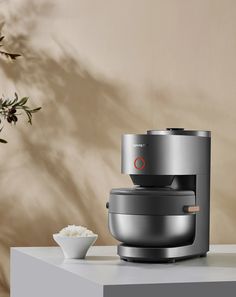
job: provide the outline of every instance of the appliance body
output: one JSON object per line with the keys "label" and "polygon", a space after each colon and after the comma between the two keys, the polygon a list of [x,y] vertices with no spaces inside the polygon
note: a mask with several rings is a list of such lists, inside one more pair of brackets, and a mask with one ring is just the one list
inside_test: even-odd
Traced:
{"label": "appliance body", "polygon": [[164,130],[152,130],[144,134],[125,134],[122,138],[122,159],[121,166],[123,174],[129,174],[135,186],[134,188],[120,189],[111,189],[108,206],[109,211],[108,218],[109,230],[116,239],[122,242],[118,247],[118,254],[123,260],[145,262],[163,262],[197,256],[205,256],[209,249],[209,218],[210,196],[210,168],[211,132],[205,131],[185,130],[181,128],[168,128]]}

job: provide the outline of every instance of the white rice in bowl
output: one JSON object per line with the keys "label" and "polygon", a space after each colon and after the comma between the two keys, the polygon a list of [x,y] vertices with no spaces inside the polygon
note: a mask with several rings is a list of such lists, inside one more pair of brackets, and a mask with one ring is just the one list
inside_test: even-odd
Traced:
{"label": "white rice in bowl", "polygon": [[69,225],[68,226],[60,230],[58,234],[62,235],[60,236],[75,237],[85,237],[93,236],[97,235],[95,234],[90,230],[83,226]]}

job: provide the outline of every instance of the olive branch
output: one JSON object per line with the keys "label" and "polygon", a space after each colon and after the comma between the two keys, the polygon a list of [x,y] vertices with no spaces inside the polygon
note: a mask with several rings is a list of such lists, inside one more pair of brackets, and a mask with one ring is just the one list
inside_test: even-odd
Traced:
{"label": "olive branch", "polygon": [[[0,98],[0,123],[2,123],[2,120],[6,120],[7,122],[11,124],[15,124],[18,120],[18,116],[22,114],[22,112],[25,113],[28,119],[29,124],[33,125],[32,124],[32,114],[35,113],[41,109],[41,107],[39,107],[32,109],[28,106],[26,105],[29,99],[29,97],[24,97],[20,99],[19,98],[17,94],[18,93],[15,93],[15,97],[12,99],[6,98],[8,99]],[[13,61],[14,60],[15,60],[22,55],[21,54],[9,52],[9,51],[2,50],[0,49],[0,55],[4,57]],[[0,48],[1,48],[5,47],[4,46],[2,42],[4,40],[5,36],[1,36],[1,32],[0,34]],[[0,143],[7,143],[7,141],[5,140],[0,138]],[[3,127],[3,125],[0,129],[0,133],[2,131]]]}

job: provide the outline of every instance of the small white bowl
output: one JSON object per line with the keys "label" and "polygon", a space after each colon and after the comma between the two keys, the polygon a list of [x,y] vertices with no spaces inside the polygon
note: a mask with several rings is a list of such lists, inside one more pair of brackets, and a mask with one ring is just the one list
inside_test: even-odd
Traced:
{"label": "small white bowl", "polygon": [[89,248],[94,244],[98,237],[96,234],[91,236],[83,237],[74,237],[64,236],[58,233],[57,234],[53,234],[53,237],[56,242],[61,248],[66,259],[84,259],[86,255]]}

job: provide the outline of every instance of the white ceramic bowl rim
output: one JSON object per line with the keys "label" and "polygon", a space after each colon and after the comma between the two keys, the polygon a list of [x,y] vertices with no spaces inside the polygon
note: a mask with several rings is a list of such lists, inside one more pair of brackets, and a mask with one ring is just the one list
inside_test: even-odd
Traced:
{"label": "white ceramic bowl rim", "polygon": [[66,238],[89,238],[98,237],[98,234],[94,234],[85,236],[77,235],[79,236],[71,236],[63,235],[59,233],[56,233],[52,235],[54,236]]}

